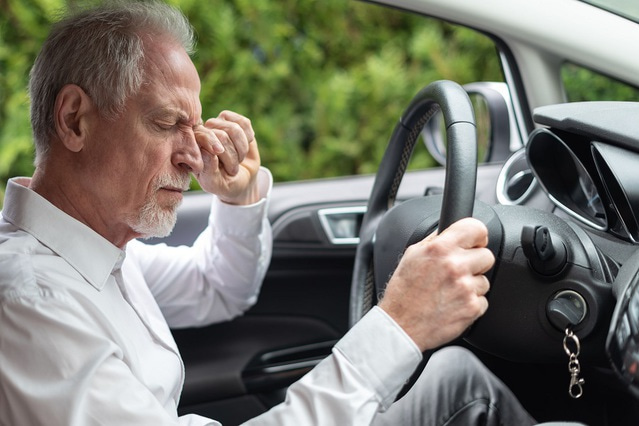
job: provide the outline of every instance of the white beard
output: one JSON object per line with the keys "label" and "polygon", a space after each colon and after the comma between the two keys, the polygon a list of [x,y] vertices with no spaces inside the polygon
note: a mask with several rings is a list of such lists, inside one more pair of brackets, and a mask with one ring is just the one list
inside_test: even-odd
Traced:
{"label": "white beard", "polygon": [[154,199],[149,201],[143,207],[136,221],[131,225],[133,230],[144,238],[159,237],[165,237],[171,234],[177,220],[177,208],[179,204],[172,206],[168,209],[158,206]]}
{"label": "white beard", "polygon": [[162,175],[154,183],[154,191],[149,199],[146,200],[137,217],[133,219],[130,223],[131,228],[143,238],[160,237],[166,237],[171,233],[177,220],[177,209],[180,204],[179,202],[167,207],[163,207],[158,204],[156,195],[158,190],[163,187],[171,187],[182,188],[187,191],[190,181],[188,173],[181,176]]}

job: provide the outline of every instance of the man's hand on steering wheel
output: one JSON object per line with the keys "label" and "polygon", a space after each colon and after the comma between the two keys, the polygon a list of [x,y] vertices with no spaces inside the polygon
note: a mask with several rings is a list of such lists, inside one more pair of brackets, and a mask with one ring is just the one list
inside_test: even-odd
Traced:
{"label": "man's hand on steering wheel", "polygon": [[488,240],[488,232],[484,223],[472,218],[465,218],[455,223],[438,235],[432,234],[415,244],[407,248],[397,268],[391,277],[379,306],[391,316],[413,340],[422,351],[440,346],[459,336],[478,318],[487,310],[488,302],[484,296],[488,292],[490,284],[484,273],[492,267],[495,259],[491,251],[486,248]]}

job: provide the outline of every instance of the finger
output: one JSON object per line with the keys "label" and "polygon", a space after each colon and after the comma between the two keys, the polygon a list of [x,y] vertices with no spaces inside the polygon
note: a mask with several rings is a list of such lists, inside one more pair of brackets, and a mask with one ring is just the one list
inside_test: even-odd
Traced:
{"label": "finger", "polygon": [[215,131],[218,138],[226,150],[230,150],[236,153],[238,162],[242,162],[247,154],[249,149],[249,137],[254,138],[254,135],[247,135],[243,128],[237,123],[218,118],[211,118],[205,124],[205,126]]}
{"label": "finger", "polygon": [[488,301],[486,297],[482,296],[483,297],[478,297],[477,302],[478,305],[477,314],[475,317],[475,321],[476,320],[485,314],[489,306]]}
{"label": "finger", "polygon": [[463,218],[450,226],[440,234],[440,238],[445,238],[449,240],[449,242],[465,249],[486,247],[488,243],[488,231],[485,225],[479,220],[472,218]]}
{"label": "finger", "polygon": [[495,262],[495,257],[493,253],[489,249],[485,248],[474,248],[468,249],[464,253],[466,257],[465,261],[469,268],[470,272],[475,275],[484,274],[490,270],[493,266]]}
{"label": "finger", "polygon": [[245,134],[249,143],[253,142],[255,139],[255,134],[250,119],[242,115],[228,110],[226,110],[221,112],[218,116],[220,119],[233,122],[237,124],[241,127]]}
{"label": "finger", "polygon": [[[239,162],[243,161],[248,151],[249,143],[254,140],[254,135],[249,119],[226,110],[226,114],[220,113],[221,117],[209,119],[206,124],[209,127],[221,130],[227,133],[229,138],[229,141],[234,144],[234,149],[238,154]],[[237,121],[230,120],[222,117],[230,117]]]}
{"label": "finger", "polygon": [[218,155],[219,160],[223,168],[229,175],[234,176],[239,172],[239,167],[242,160],[240,155],[237,150],[237,146],[225,131],[217,129],[214,129],[213,131],[224,147],[224,152]]}
{"label": "finger", "polygon": [[197,179],[201,186],[203,186],[201,180],[207,174],[214,174],[218,172],[219,168],[219,159],[217,155],[213,155],[206,151],[202,151],[202,157],[204,165],[203,172],[196,175],[196,179]]}
{"label": "finger", "polygon": [[202,125],[194,126],[194,134],[197,142],[200,147],[200,149],[209,153],[214,156],[221,154],[226,150],[223,145],[219,140],[216,135],[212,130],[207,128]]}
{"label": "finger", "polygon": [[488,279],[485,275],[482,274],[480,275],[475,276],[475,292],[477,296],[483,296],[487,294],[490,288],[490,283]]}

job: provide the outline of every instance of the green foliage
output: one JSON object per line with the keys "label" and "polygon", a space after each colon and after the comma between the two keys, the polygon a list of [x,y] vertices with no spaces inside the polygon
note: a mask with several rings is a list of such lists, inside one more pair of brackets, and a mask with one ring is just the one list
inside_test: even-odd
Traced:
{"label": "green foliage", "polygon": [[639,90],[633,87],[614,79],[609,78],[590,70],[571,63],[565,63],[561,70],[561,74],[567,96],[569,102],[609,100],[628,101],[639,102]]}
{"label": "green foliage", "polygon": [[[216,0],[212,2],[199,0],[168,0],[183,9],[198,33],[198,49],[193,59],[202,79],[202,103],[205,116],[214,116],[224,109],[234,110],[251,118],[258,137],[263,164],[271,169],[277,181],[293,180],[375,172],[393,128],[404,108],[415,93],[431,81],[444,78],[464,83],[479,80],[501,80],[501,72],[493,44],[489,39],[472,31],[411,14],[362,2],[338,0]],[[32,174],[32,153],[26,89],[29,69],[58,9],[66,5],[63,0],[0,0],[0,188],[9,176]],[[417,150],[411,167],[429,167],[435,163],[424,150]]]}
{"label": "green foliage", "polygon": [[9,0],[0,2],[0,192],[9,176],[28,175],[32,173],[32,147],[30,126],[28,112],[28,100],[26,90],[29,70],[45,36],[57,2],[42,0]]}
{"label": "green foliage", "polygon": [[[199,48],[194,60],[200,71],[203,84],[203,109],[212,115],[223,109],[234,109],[252,118],[259,138],[263,163],[273,170],[276,180],[293,180],[374,172],[393,128],[403,109],[418,90],[433,80],[447,78],[463,83],[481,79],[501,80],[501,74],[492,42],[476,33],[414,15],[361,2],[337,0],[282,0],[276,1],[229,0],[216,2],[216,7],[209,7],[200,2],[180,2],[182,8],[198,30]],[[413,167],[429,167],[435,162],[423,151],[413,162]]]}

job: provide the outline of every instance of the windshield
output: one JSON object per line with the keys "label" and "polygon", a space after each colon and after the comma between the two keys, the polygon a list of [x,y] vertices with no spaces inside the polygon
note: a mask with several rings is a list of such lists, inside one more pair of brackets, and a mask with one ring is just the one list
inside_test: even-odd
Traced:
{"label": "windshield", "polygon": [[639,2],[636,0],[581,0],[583,1],[616,14],[627,18],[639,23]]}

